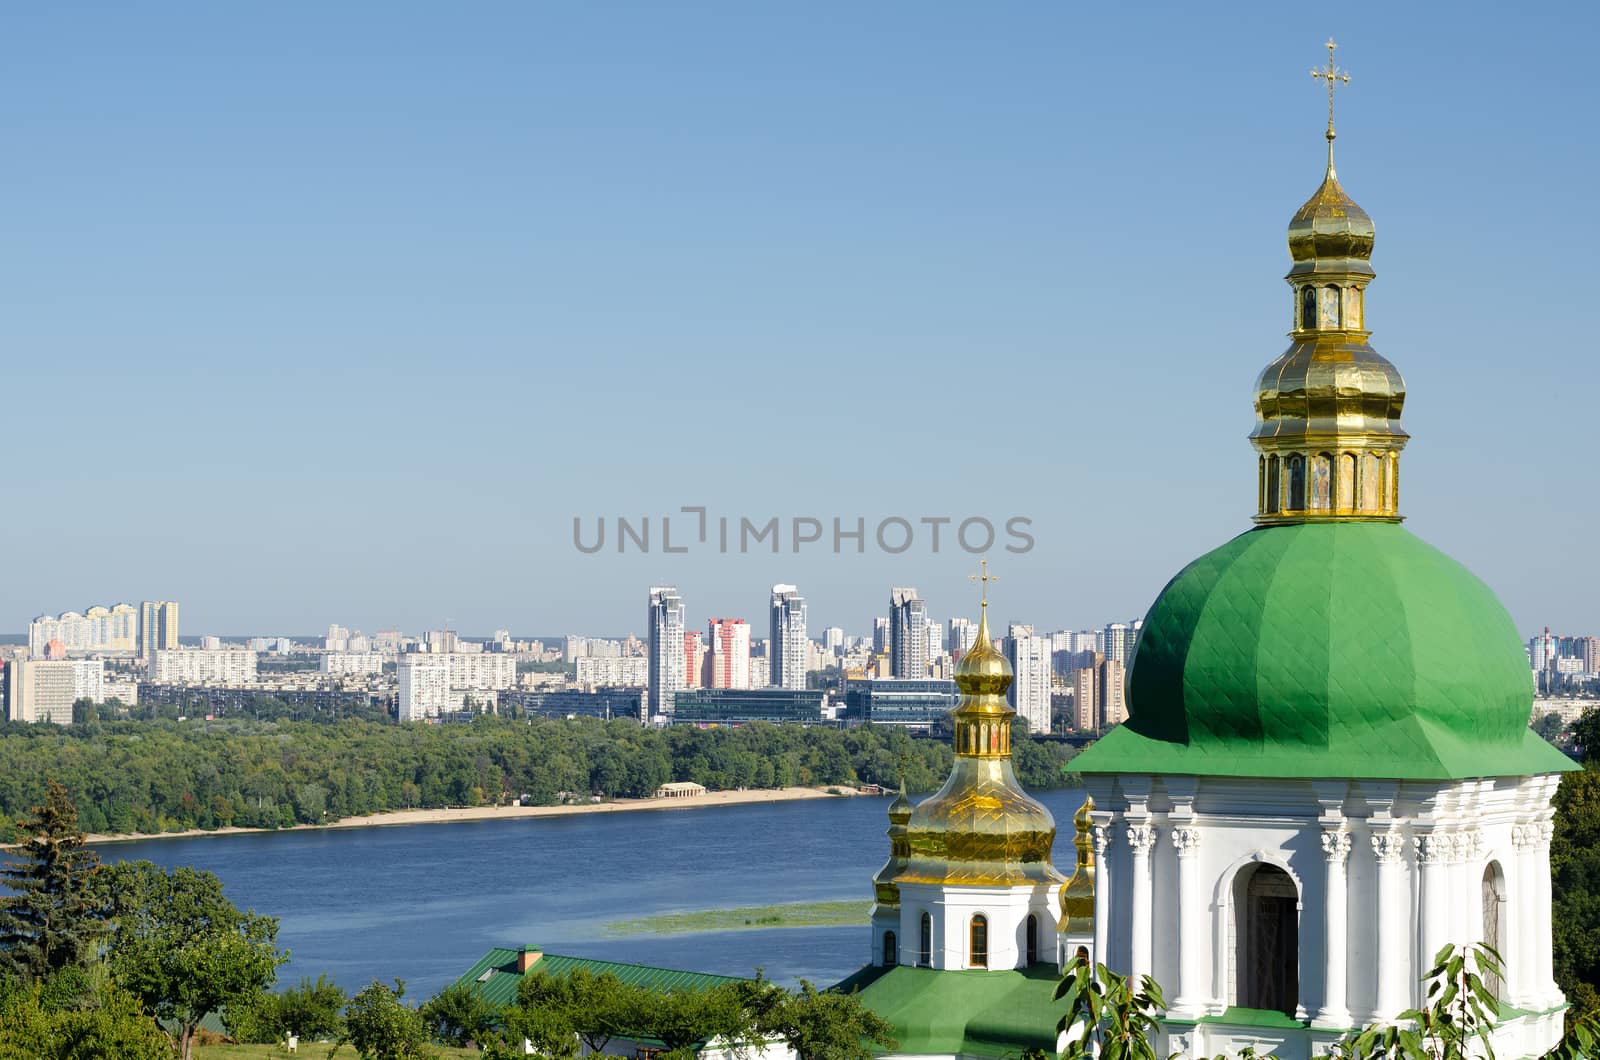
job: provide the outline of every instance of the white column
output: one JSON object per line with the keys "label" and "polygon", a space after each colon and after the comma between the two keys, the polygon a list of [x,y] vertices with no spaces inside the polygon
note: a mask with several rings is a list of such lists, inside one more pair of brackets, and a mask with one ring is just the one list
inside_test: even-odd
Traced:
{"label": "white column", "polygon": [[1155,829],[1147,824],[1129,825],[1126,832],[1131,852],[1131,886],[1130,933],[1131,945],[1129,970],[1135,990],[1143,977],[1152,974],[1153,913],[1150,856],[1155,838]]}
{"label": "white column", "polygon": [[1410,925],[1408,896],[1404,887],[1403,836],[1395,831],[1372,833],[1371,840],[1376,866],[1376,905],[1375,914],[1377,934],[1376,1002],[1372,1016],[1373,1021],[1391,1021],[1410,1005],[1407,978],[1410,950],[1415,934]]}
{"label": "white column", "polygon": [[1416,836],[1414,840],[1420,865],[1419,880],[1420,942],[1416,972],[1418,999],[1426,986],[1419,981],[1431,970],[1436,954],[1449,940],[1451,906],[1450,863],[1453,859],[1455,843],[1452,836],[1442,833],[1430,833]]}
{"label": "white column", "polygon": [[1096,862],[1094,939],[1092,962],[1110,965],[1107,947],[1110,916],[1110,900],[1112,881],[1109,861],[1106,856],[1110,837],[1109,826],[1097,826],[1092,830]]}
{"label": "white column", "polygon": [[1348,923],[1347,911],[1348,901],[1346,864],[1351,842],[1349,833],[1341,829],[1323,832],[1321,839],[1325,857],[1324,946],[1325,955],[1323,1004],[1315,1017],[1315,1023],[1328,1027],[1345,1028],[1350,1025],[1347,997]]}
{"label": "white column", "polygon": [[1203,977],[1201,958],[1207,947],[1207,937],[1211,926],[1201,891],[1199,856],[1201,831],[1194,827],[1178,827],[1171,830],[1171,839],[1177,852],[1178,898],[1178,965],[1177,990],[1170,1014],[1181,1019],[1196,1019],[1204,1014]]}
{"label": "white column", "polygon": [[1503,953],[1508,1000],[1518,1008],[1535,1008],[1541,998],[1543,983],[1537,972],[1537,918],[1534,913],[1536,886],[1534,872],[1534,850],[1538,843],[1539,825],[1534,824],[1516,824],[1512,830],[1513,860],[1506,868],[1508,894],[1506,898],[1507,926],[1510,937]]}
{"label": "white column", "polygon": [[1559,1003],[1562,997],[1560,989],[1553,979],[1552,886],[1549,858],[1553,827],[1552,821],[1545,819],[1537,823],[1537,839],[1532,849],[1531,868],[1535,883],[1533,895],[1536,929],[1534,938],[1535,952],[1534,978],[1546,1007],[1551,1007]]}

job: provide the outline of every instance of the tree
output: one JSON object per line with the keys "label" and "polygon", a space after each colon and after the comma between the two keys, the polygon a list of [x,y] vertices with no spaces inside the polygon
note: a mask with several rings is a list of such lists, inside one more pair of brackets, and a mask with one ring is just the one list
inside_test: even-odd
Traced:
{"label": "tree", "polygon": [[21,844],[16,859],[6,862],[0,877],[15,894],[0,898],[0,954],[9,968],[26,981],[40,980],[56,971],[86,961],[104,930],[105,901],[95,884],[101,870],[98,856],[84,845],[84,834],[78,827],[77,812],[62,784],[49,780],[44,803],[18,825],[27,838]]}
{"label": "tree", "polygon": [[224,896],[220,880],[212,873],[179,866],[168,873],[148,861],[112,865],[101,874],[105,890],[112,898],[113,927],[108,960],[114,977],[137,996],[146,1009],[159,1020],[177,1025],[182,1060],[190,1060],[194,1035],[203,1017],[262,991],[273,982],[277,967],[289,958],[276,947],[277,919],[238,909]]}
{"label": "tree", "polygon": [[1565,723],[1560,714],[1553,712],[1548,712],[1536,721],[1533,726],[1536,733],[1548,742],[1553,743],[1557,742],[1565,730]]}
{"label": "tree", "polygon": [[654,999],[643,989],[623,982],[610,973],[595,974],[580,967],[564,977],[539,974],[526,977],[519,986],[518,1004],[526,1008],[543,1010],[558,1015],[561,1026],[580,1038],[591,1054],[602,1055],[611,1038],[640,1030]]}
{"label": "tree", "polygon": [[276,996],[276,1020],[279,1033],[283,1035],[291,1034],[308,1039],[335,1039],[343,1028],[340,1013],[348,1001],[344,990],[320,973],[315,982],[304,976],[297,987],[287,989]]}
{"label": "tree", "polygon": [[1582,759],[1585,763],[1600,762],[1600,709],[1589,709],[1575,722],[1571,725],[1570,730],[1574,745],[1581,754]]}
{"label": "tree", "polygon": [[471,1042],[483,1043],[500,1015],[477,991],[458,983],[445,988],[421,1007],[421,1014],[433,1037],[448,1044],[464,1046]]}
{"label": "tree", "polygon": [[421,1060],[435,1055],[428,1045],[429,1036],[422,1012],[403,1003],[404,981],[396,979],[392,990],[375,980],[351,999],[345,1015],[345,1027],[337,1044],[351,1044],[363,1060]]}
{"label": "tree", "polygon": [[141,1011],[137,999],[113,983],[105,980],[90,989],[88,996],[79,996],[76,986],[65,992],[74,996],[69,1004],[52,997],[52,981],[35,982],[0,999],[0,1060],[36,1060],[45,1056],[57,1060],[173,1060],[171,1040],[151,1018]]}
{"label": "tree", "polygon": [[857,994],[817,990],[810,982],[802,980],[797,994],[772,987],[764,1000],[757,1000],[756,1028],[762,1035],[784,1039],[792,1046],[800,1060],[872,1060],[875,1045],[882,1051],[898,1047],[892,1024],[865,1007]]}

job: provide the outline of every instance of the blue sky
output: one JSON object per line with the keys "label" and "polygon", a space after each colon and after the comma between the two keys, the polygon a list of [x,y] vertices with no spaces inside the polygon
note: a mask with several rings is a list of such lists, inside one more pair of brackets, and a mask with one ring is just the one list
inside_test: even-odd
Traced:
{"label": "blue sky", "polygon": [[997,617],[1056,629],[1136,616],[1183,563],[1247,527],[1253,510],[1252,380],[1287,345],[1286,220],[1321,179],[1324,96],[1308,74],[1331,33],[1354,80],[1340,98],[1339,173],[1379,227],[1367,321],[1409,384],[1403,506],[1412,529],[1485,577],[1523,627],[1597,633],[1594,311],[1592,4],[1514,13],[1498,5],[1315,5],[556,3],[13,5],[0,18],[0,325],[6,477],[0,629],[21,629],[33,614],[125,598],[180,599],[185,634],[452,625],[469,632],[641,631],[648,584],[677,582],[694,625],[715,614],[763,619],[769,585],[795,581],[810,600],[812,624],[864,629],[893,585],[918,585],[936,618],[975,611],[968,554],[921,540],[903,554],[577,552],[572,518],[659,516],[693,504],[736,518],[1029,517],[1036,546],[1024,556],[995,551]]}

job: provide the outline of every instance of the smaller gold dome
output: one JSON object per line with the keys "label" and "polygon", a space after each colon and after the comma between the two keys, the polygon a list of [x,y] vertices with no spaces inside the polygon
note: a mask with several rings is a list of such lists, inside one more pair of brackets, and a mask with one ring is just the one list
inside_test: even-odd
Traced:
{"label": "smaller gold dome", "polygon": [[1292,258],[1296,263],[1333,262],[1348,264],[1353,260],[1364,261],[1371,258],[1375,240],[1375,229],[1371,218],[1343,189],[1330,161],[1322,184],[1308,201],[1294,214],[1288,229],[1288,243]]}
{"label": "smaller gold dome", "polygon": [[985,607],[980,617],[980,623],[973,646],[961,656],[955,670],[955,683],[964,697],[1004,696],[1012,683],[1014,675],[1009,662],[994,646],[988,630]]}

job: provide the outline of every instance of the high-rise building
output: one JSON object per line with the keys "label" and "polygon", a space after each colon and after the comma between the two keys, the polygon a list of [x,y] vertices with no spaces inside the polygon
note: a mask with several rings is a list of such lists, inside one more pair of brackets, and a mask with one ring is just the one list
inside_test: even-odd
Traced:
{"label": "high-rise building", "polygon": [[646,687],[648,683],[649,667],[647,657],[580,657],[576,663],[575,682],[586,688],[613,687]]}
{"label": "high-rise building", "polygon": [[647,628],[649,632],[649,681],[646,694],[646,712],[650,718],[671,714],[674,693],[685,686],[685,659],[684,654],[685,606],[675,586],[656,586],[649,589]]}
{"label": "high-rise building", "polygon": [[73,721],[73,705],[82,698],[98,703],[104,701],[104,661],[97,659],[60,660],[14,660],[6,667],[5,700],[5,715],[9,720],[21,722],[47,722],[66,725]]}
{"label": "high-rise building", "polygon": [[1080,733],[1095,731],[1099,724],[1098,673],[1099,665],[1078,668],[1073,675],[1074,694],[1073,711],[1073,728]]}
{"label": "high-rise building", "polygon": [[1127,645],[1127,635],[1128,627],[1122,623],[1111,623],[1105,626],[1103,633],[1104,653],[1107,659],[1114,660],[1120,663],[1126,663],[1128,658]]}
{"label": "high-rise building", "polygon": [[950,653],[958,659],[970,649],[975,642],[978,627],[976,623],[964,617],[954,617],[949,620],[947,645]]}
{"label": "high-rise building", "polygon": [[770,670],[771,684],[776,687],[791,689],[806,689],[807,611],[806,602],[794,585],[779,584],[773,586],[770,604]]}
{"label": "high-rise building", "polygon": [[40,616],[29,624],[29,655],[36,658],[44,656],[44,648],[51,640],[59,640],[68,652],[122,653],[137,651],[139,611],[130,604],[120,603],[107,607],[99,605],[92,606],[82,613],[68,611],[56,616]]}
{"label": "high-rise building", "polygon": [[890,648],[890,618],[879,616],[873,620],[872,655],[888,655]]}
{"label": "high-rise building", "polygon": [[1007,700],[1016,713],[1027,721],[1030,733],[1043,734],[1050,732],[1051,656],[1049,638],[1037,635],[1031,625],[1011,624],[1004,640],[1004,653],[1013,670],[1013,680],[1007,692]]}
{"label": "high-rise building", "polygon": [[841,627],[834,626],[823,629],[822,642],[823,649],[836,655],[844,653],[845,633]]}
{"label": "high-rise building", "polygon": [[684,642],[684,675],[683,688],[695,688],[701,686],[705,662],[705,642],[700,631],[685,631],[683,636]]}
{"label": "high-rise building", "polygon": [[913,587],[891,589],[889,624],[889,654],[891,662],[891,672],[894,677],[912,679],[925,677],[928,671],[927,626],[926,604]]}
{"label": "high-rise building", "polygon": [[1121,661],[1108,658],[1098,666],[1097,692],[1098,696],[1099,726],[1104,729],[1119,725],[1127,719],[1125,696],[1125,669]]}
{"label": "high-rise building", "polygon": [[399,721],[403,723],[433,718],[454,709],[461,701],[451,702],[450,668],[447,655],[421,652],[407,652],[398,657],[397,673],[398,683],[397,714]]}
{"label": "high-rise building", "polygon": [[746,689],[750,688],[750,633],[748,623],[743,619],[724,618],[710,620],[707,635],[706,677],[702,684],[707,688]]}
{"label": "high-rise building", "polygon": [[140,606],[140,614],[138,639],[140,656],[149,661],[157,650],[177,650],[179,646],[179,604],[175,601],[143,601]]}

